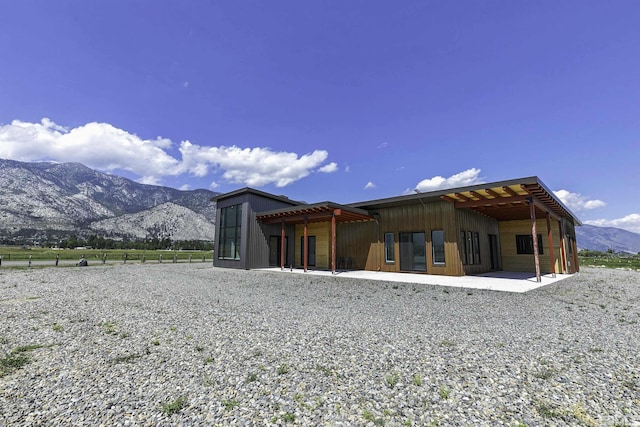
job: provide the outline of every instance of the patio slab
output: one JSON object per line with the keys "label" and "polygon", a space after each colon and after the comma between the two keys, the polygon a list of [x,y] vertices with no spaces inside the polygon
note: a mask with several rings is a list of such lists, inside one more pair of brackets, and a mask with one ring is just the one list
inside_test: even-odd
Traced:
{"label": "patio slab", "polygon": [[535,273],[521,272],[508,272],[502,271],[486,273],[478,275],[460,276],[450,276],[423,274],[404,273],[382,272],[359,270],[339,271],[335,274],[327,270],[316,270],[308,269],[306,273],[301,269],[292,269],[269,268],[260,270],[276,272],[284,274],[300,274],[343,277],[360,279],[422,284],[470,289],[481,289],[506,292],[524,293],[556,282],[573,276],[573,274],[557,274],[553,275],[549,274],[542,275],[540,283],[536,281]]}

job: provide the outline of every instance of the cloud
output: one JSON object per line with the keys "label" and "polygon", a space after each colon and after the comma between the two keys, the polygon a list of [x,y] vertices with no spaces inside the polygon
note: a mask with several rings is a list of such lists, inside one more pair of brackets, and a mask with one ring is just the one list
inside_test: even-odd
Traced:
{"label": "cloud", "polygon": [[373,182],[369,181],[364,187],[365,190],[372,189],[376,188],[376,186]]}
{"label": "cloud", "polygon": [[130,171],[144,177],[148,182],[158,178],[158,172],[163,170],[165,175],[174,174],[180,162],[163,151],[172,145],[170,140],[159,138],[152,140],[146,140],[105,123],[91,123],[71,129],[64,128],[45,118],[39,123],[31,123],[15,120],[9,125],[0,126],[0,158],[22,161],[34,161],[47,160],[65,162],[79,162],[96,169],[110,172],[118,169]]}
{"label": "cloud", "polygon": [[181,186],[180,185],[179,190],[186,191],[191,189],[191,186],[189,184],[185,184]]}
{"label": "cloud", "polygon": [[563,204],[571,210],[575,212],[579,212],[598,208],[606,206],[606,203],[600,200],[591,200],[587,197],[582,195],[578,193],[573,193],[569,191],[565,190],[560,190],[558,191],[554,191],[554,194],[560,199]]}
{"label": "cloud", "polygon": [[380,143],[377,147],[377,149],[383,149],[388,147],[389,145],[389,143],[387,142],[384,142]]}
{"label": "cloud", "polygon": [[335,162],[332,162],[328,164],[319,168],[318,170],[319,172],[328,173],[332,173],[338,170],[337,165]]}
{"label": "cloud", "polygon": [[307,176],[314,171],[329,173],[337,171],[336,163],[323,164],[328,156],[328,151],[318,150],[302,155],[296,153],[275,151],[260,147],[248,148],[220,146],[214,147],[196,145],[184,140],[178,146],[182,159],[174,158],[168,151],[176,146],[171,140],[164,138],[144,139],[106,123],[93,122],[71,129],[58,125],[45,117],[40,123],[32,123],[15,120],[9,125],[0,125],[0,158],[22,161],[37,161],[80,162],[92,168],[108,172],[124,170],[139,176],[140,183],[159,184],[164,177],[188,174],[199,177],[204,177],[212,174],[221,175],[223,179],[231,183],[257,187],[273,184],[279,187],[288,185]]}
{"label": "cloud", "polygon": [[622,218],[610,220],[602,219],[584,221],[585,225],[586,224],[603,227],[614,227],[624,229],[636,233],[640,233],[640,214],[634,213],[626,216]]}
{"label": "cloud", "polygon": [[442,189],[459,187],[480,184],[484,182],[479,176],[481,170],[476,168],[471,168],[446,178],[441,176],[437,176],[420,181],[415,188],[417,192],[427,192]]}

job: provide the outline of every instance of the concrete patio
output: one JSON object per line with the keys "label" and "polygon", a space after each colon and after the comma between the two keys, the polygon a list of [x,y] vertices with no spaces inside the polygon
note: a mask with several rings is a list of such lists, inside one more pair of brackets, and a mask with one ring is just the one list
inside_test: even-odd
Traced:
{"label": "concrete patio", "polygon": [[[380,272],[360,270],[337,271],[334,276],[360,279],[386,281],[393,282],[422,284],[470,289],[481,289],[506,292],[522,293],[545,286],[573,276],[573,274],[555,274],[555,278],[550,274],[542,275],[541,282],[537,282],[535,273],[497,271],[479,275],[461,276],[448,276],[424,274]],[[308,269],[306,273],[301,269],[295,269],[266,268],[261,270],[287,274],[301,274],[327,276],[333,276],[332,272],[327,270],[316,270]]]}

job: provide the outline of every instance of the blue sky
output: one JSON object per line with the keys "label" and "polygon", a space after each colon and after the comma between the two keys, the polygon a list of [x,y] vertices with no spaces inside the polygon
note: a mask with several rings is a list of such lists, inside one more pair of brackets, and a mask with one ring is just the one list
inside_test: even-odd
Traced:
{"label": "blue sky", "polygon": [[640,231],[640,12],[639,1],[239,1],[29,0],[2,2],[0,36],[0,157],[24,161],[77,161],[103,171],[123,175],[142,182],[187,189],[206,188],[222,192],[248,186],[310,202],[329,200],[344,203],[394,196],[410,192],[538,175],[586,223]]}

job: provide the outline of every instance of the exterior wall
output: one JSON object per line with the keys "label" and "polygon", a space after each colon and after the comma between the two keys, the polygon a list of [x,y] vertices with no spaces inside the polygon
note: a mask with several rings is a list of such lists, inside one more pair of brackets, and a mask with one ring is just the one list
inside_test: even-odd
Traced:
{"label": "exterior wall", "polygon": [[[331,268],[331,222],[316,222],[307,224],[307,236],[315,236],[316,242],[316,260],[314,268],[321,269],[327,269]],[[302,258],[303,248],[301,244],[301,240],[304,235],[304,224],[297,224],[295,227],[295,252],[294,265],[302,269],[303,265],[301,262]]]}
{"label": "exterior wall", "polygon": [[[458,231],[457,239],[458,261],[465,275],[466,274],[478,274],[491,271],[491,253],[489,235],[496,235],[499,243],[500,241],[500,228],[497,220],[481,215],[469,209],[456,209],[456,216]],[[465,249],[464,242],[461,242],[461,231],[479,233],[480,251],[480,264],[472,264],[468,262],[464,266],[462,261],[463,257],[462,253]],[[501,264],[501,252],[499,244],[497,250],[498,266],[494,269],[499,271]]]}
{"label": "exterior wall", "polygon": [[[281,230],[280,225],[262,225],[256,219],[256,213],[292,206],[291,204],[249,193],[243,193],[235,197],[219,200],[216,207],[216,217],[221,219],[221,209],[242,203],[242,221],[240,247],[240,260],[224,260],[218,258],[219,248],[219,239],[216,239],[214,247],[214,258],[213,265],[217,267],[247,269],[269,267],[269,236],[277,229],[274,234],[280,235]],[[220,236],[220,221],[216,222],[216,236]],[[292,247],[288,253],[292,254]]]}
{"label": "exterior wall", "polygon": [[[503,259],[503,269],[509,271],[524,271],[526,272],[535,271],[535,264],[534,255],[530,254],[517,254],[516,245],[516,235],[531,235],[532,231],[531,220],[520,220],[518,221],[504,221],[500,223],[500,241],[502,249]],[[541,235],[543,253],[539,255],[539,260],[541,273],[546,274],[551,273],[551,261],[549,248],[547,222],[546,218],[538,218],[536,222],[537,234]],[[563,273],[561,254],[561,245],[558,221],[552,218],[550,221],[552,236],[553,254],[553,264],[557,273]],[[569,256],[568,250],[565,250],[566,255]]]}
{"label": "exterior wall", "polygon": [[[422,203],[418,200],[416,204],[377,209],[377,222],[339,224],[337,234],[337,247],[338,257],[352,257],[354,269],[363,269],[375,271],[400,272],[400,261],[399,232],[424,232],[426,240],[427,273],[454,276],[490,271],[489,244],[488,234],[499,234],[498,222],[469,210],[456,210],[452,203],[443,201],[428,202]],[[480,239],[480,255],[481,263],[477,265],[463,265],[460,251],[459,236],[461,230],[478,232]],[[445,265],[434,265],[431,235],[432,230],[443,230],[445,242]],[[394,242],[395,262],[386,264],[384,256],[384,235],[387,231],[394,233]]]}

